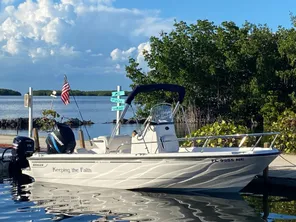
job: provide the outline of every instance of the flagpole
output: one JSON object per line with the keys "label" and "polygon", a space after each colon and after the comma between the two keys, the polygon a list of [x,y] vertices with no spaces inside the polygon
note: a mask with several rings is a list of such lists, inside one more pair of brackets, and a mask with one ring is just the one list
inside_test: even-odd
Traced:
{"label": "flagpole", "polygon": [[29,87],[29,117],[28,124],[29,122],[28,127],[28,136],[31,137],[32,137],[33,121],[33,91],[32,87]]}
{"label": "flagpole", "polygon": [[[70,93],[71,89],[71,86],[70,89],[69,93],[73,98],[77,107],[78,110],[81,118],[84,123],[84,120],[81,112],[79,108],[78,104],[74,95]],[[85,125],[86,124],[83,124],[89,139],[90,145],[93,146],[93,144],[91,140],[91,138],[87,129]],[[68,76],[64,75],[64,80],[67,81],[69,85],[70,86],[69,82],[68,82],[67,77]]]}

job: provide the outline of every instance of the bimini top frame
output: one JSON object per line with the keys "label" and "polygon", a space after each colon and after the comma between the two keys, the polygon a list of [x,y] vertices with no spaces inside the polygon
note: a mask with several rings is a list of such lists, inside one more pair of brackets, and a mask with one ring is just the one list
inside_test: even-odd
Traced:
{"label": "bimini top frame", "polygon": [[129,106],[132,102],[137,94],[142,93],[157,91],[164,90],[164,91],[177,92],[178,94],[178,101],[175,108],[173,112],[173,116],[175,114],[179,106],[183,101],[185,96],[185,87],[174,84],[149,84],[147,85],[139,85],[135,87],[128,97],[125,102],[125,107],[121,114],[119,122],[116,125],[111,135],[110,142],[110,144],[112,140],[115,135],[121,124],[121,122],[126,113]]}
{"label": "bimini top frame", "polygon": [[150,84],[148,85],[140,85],[135,87],[126,100],[125,103],[130,105],[131,103],[134,99],[137,94],[147,92],[157,91],[162,90],[167,91],[176,92],[179,94],[178,101],[180,103],[182,103],[184,99],[185,95],[185,88],[181,86],[173,84]]}

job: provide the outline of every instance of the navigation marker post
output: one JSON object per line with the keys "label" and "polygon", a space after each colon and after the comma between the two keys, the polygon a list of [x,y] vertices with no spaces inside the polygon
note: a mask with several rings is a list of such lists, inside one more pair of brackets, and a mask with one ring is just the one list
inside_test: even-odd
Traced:
{"label": "navigation marker post", "polygon": [[33,121],[33,91],[32,87],[29,87],[29,94],[25,94],[24,97],[24,106],[27,107],[28,107],[29,112],[28,129],[28,137],[32,137]]}
{"label": "navigation marker post", "polygon": [[50,96],[52,97],[51,106],[50,110],[54,109],[53,108],[53,104],[54,100],[57,96],[56,95],[57,92],[55,90],[53,91],[52,92]]}
{"label": "navigation marker post", "polygon": [[[117,86],[117,91],[113,92],[112,91],[112,96],[110,100],[112,102],[118,103],[117,104],[117,106],[112,106],[111,111],[116,111],[116,121],[117,125],[119,123],[121,111],[124,110],[125,105],[120,105],[126,101],[124,99],[120,99],[120,95],[121,96],[125,95],[125,91],[121,91],[121,86]],[[119,135],[120,133],[120,129],[118,128],[116,132],[116,135]]]}

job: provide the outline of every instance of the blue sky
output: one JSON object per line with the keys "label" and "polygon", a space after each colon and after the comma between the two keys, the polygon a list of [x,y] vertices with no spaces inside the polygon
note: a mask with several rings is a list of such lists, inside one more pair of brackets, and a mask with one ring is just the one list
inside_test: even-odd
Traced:
{"label": "blue sky", "polygon": [[240,25],[246,20],[253,23],[266,24],[274,30],[280,25],[287,27],[291,27],[289,12],[296,13],[296,1],[288,0],[283,1],[273,0],[252,0],[244,1],[226,0],[222,1],[218,0],[207,1],[191,0],[182,1],[178,0],[151,0],[147,1],[137,0],[0,0],[0,88],[11,88],[25,93],[30,85],[35,89],[60,89],[63,82],[63,75],[67,74],[72,89],[89,90],[98,90],[115,89],[117,84],[128,90],[130,80],[125,77],[125,67],[129,56],[136,58],[143,68],[147,69],[142,53],[143,49],[149,50],[149,36],[158,34],[161,30],[167,31],[171,30],[174,19],[191,23],[199,19],[207,19],[218,24],[224,21],[233,21]]}
{"label": "blue sky", "polygon": [[138,8],[145,9],[157,9],[161,10],[161,15],[164,17],[173,17],[179,20],[184,20],[192,23],[198,19],[207,19],[216,23],[220,23],[227,20],[227,21],[231,20],[236,22],[237,24],[241,24],[247,20],[253,23],[267,24],[275,30],[280,25],[287,27],[291,26],[289,12],[296,12],[296,1],[292,0],[278,1],[280,0],[247,0],[249,1],[231,0],[189,0],[184,1],[176,0],[161,0],[163,1],[155,0],[144,1],[130,0],[123,0],[121,1],[117,1],[113,4],[118,7]]}

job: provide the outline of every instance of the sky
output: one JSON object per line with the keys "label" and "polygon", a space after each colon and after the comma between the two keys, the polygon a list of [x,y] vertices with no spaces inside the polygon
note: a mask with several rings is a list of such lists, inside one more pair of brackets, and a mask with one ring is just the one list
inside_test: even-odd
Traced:
{"label": "sky", "polygon": [[290,13],[296,13],[296,0],[287,0],[283,1],[275,0],[250,0],[246,1],[230,0],[183,0],[151,0],[147,1],[141,0],[0,0],[0,88],[7,88],[26,93],[31,86],[34,90],[43,89],[61,90],[65,73],[72,89],[85,90],[114,90],[119,85],[125,90],[130,90],[129,86],[131,82],[126,76],[125,69],[129,57],[135,58],[144,71],[148,70],[142,52],[150,49],[149,40],[150,36],[158,36],[161,31],[169,32],[172,28],[174,20],[192,23],[199,19],[208,19],[218,25],[224,21],[233,21],[240,26],[246,21],[257,24],[266,24],[274,30],[280,25],[287,28],[291,27]]}

